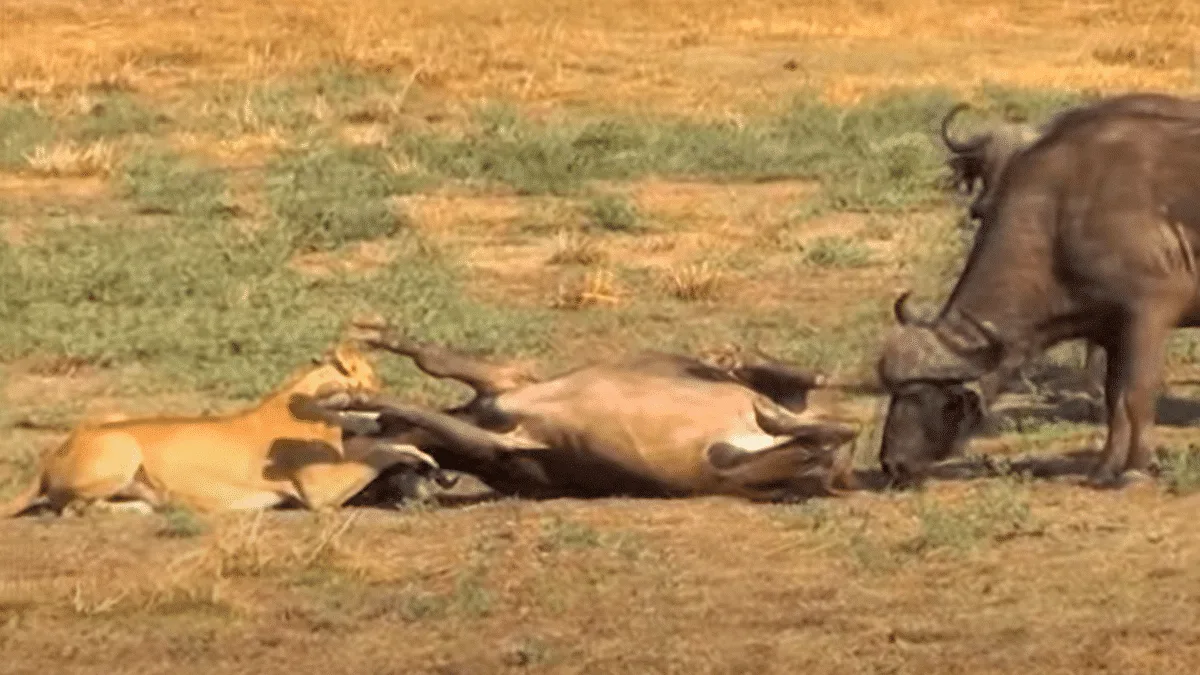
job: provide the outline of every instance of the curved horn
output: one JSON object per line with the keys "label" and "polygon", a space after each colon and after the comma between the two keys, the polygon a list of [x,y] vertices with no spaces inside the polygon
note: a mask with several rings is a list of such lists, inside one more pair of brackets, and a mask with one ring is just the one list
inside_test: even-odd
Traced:
{"label": "curved horn", "polygon": [[977,151],[984,140],[982,138],[973,143],[957,143],[950,136],[948,132],[949,124],[957,114],[966,109],[970,108],[970,104],[960,102],[951,109],[942,120],[940,130],[942,142],[953,152],[959,154],[963,154]]}
{"label": "curved horn", "polygon": [[893,307],[893,312],[898,323],[902,325],[909,325],[928,326],[928,322],[921,319],[915,314],[909,306],[912,290],[905,290],[895,301]]}

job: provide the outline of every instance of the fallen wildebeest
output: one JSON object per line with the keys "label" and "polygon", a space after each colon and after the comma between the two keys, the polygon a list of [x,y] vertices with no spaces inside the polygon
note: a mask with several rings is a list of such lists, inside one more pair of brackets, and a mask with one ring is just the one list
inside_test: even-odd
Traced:
{"label": "fallen wildebeest", "polygon": [[327,353],[311,367],[294,376],[252,408],[226,415],[129,419],[79,425],[57,449],[44,455],[28,490],[0,509],[0,516],[20,515],[43,500],[58,513],[70,504],[85,507],[97,502],[129,501],[140,510],[174,501],[205,511],[268,508],[288,501],[313,509],[338,507],[386,470],[400,464],[422,471],[431,466],[429,459],[408,446],[391,446],[358,436],[343,442],[343,425],[369,430],[376,428],[371,420],[343,420],[314,405],[315,395],[338,391],[378,391],[381,384],[371,364],[352,346],[344,343]]}
{"label": "fallen wildebeest", "polygon": [[377,411],[378,436],[392,445],[409,444],[432,457],[443,469],[471,473],[499,493],[531,497],[668,496],[723,494],[759,499],[783,498],[803,471],[828,468],[824,484],[829,489],[835,480],[850,481],[851,444],[858,430],[839,423],[817,419],[807,407],[807,391],[822,384],[824,377],[765,357],[742,359],[719,366],[694,358],[650,351],[618,362],[581,367],[545,380],[512,365],[489,363],[441,346],[413,341],[386,330],[366,343],[411,357],[426,374],[465,382],[476,394],[466,405],[440,411],[406,403],[393,396],[336,394],[318,401],[329,410]]}
{"label": "fallen wildebeest", "polygon": [[[905,293],[896,303],[897,328],[885,343],[877,369],[891,396],[882,438],[881,459],[885,471],[901,481],[920,476],[928,463],[948,457],[964,441],[979,413],[979,397],[964,385],[994,370],[1010,374],[1033,356],[1063,340],[1083,338],[1104,346],[1107,356],[1106,397],[1108,432],[1101,461],[1091,473],[1095,484],[1113,484],[1126,472],[1144,472],[1153,466],[1154,395],[1160,383],[1168,337],[1174,327],[1200,325],[1200,286],[1194,250],[1200,238],[1200,116],[1142,109],[1130,110],[1102,102],[1064,111],[1033,145],[1014,156],[998,178],[965,267],[947,301],[932,322],[913,322],[904,308]],[[1196,105],[1180,100],[1175,109],[1190,110]]]}

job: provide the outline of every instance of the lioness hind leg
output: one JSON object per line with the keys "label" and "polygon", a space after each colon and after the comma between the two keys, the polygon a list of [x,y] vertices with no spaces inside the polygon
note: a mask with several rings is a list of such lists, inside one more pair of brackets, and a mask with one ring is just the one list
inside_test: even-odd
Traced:
{"label": "lioness hind leg", "polygon": [[138,481],[142,460],[141,447],[135,439],[127,434],[117,433],[102,435],[71,449],[67,457],[60,459],[47,473],[47,499],[55,511],[60,512],[71,502],[87,503],[121,496],[126,496],[139,500],[149,494]]}

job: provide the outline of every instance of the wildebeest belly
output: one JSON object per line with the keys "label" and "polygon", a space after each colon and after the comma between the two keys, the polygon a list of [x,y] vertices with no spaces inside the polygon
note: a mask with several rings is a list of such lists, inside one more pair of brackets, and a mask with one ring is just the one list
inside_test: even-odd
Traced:
{"label": "wildebeest belly", "polygon": [[766,446],[771,438],[758,428],[753,407],[754,393],[736,383],[683,380],[643,375],[638,377],[562,378],[505,394],[497,400],[497,407],[518,419],[525,434],[555,449],[556,455],[582,466],[591,462],[608,464],[682,488],[704,480],[710,471],[706,458],[706,449],[715,442],[756,437],[758,446]]}

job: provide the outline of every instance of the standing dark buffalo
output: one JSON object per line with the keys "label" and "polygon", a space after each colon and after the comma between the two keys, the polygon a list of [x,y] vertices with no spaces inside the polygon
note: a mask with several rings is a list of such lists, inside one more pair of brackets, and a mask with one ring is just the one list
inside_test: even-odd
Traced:
{"label": "standing dark buffalo", "polygon": [[[1031,146],[1043,135],[1070,118],[1071,110],[1052,118],[1039,128],[1025,123],[1004,122],[995,124],[963,141],[957,141],[949,134],[949,126],[957,114],[969,108],[969,104],[959,102],[943,117],[940,130],[941,138],[948,152],[946,163],[952,174],[952,184],[961,192],[971,194],[978,186],[978,192],[968,208],[966,222],[980,221],[993,198],[993,190],[1005,168],[1014,157]],[[1101,100],[1086,106],[1093,114],[1148,113],[1170,116],[1200,117],[1200,102],[1157,93],[1131,93]],[[1103,391],[1105,356],[1101,344],[1087,342],[1084,368],[1087,374],[1087,389],[1096,397]],[[982,376],[980,384],[984,410],[988,410],[1002,391],[1011,373],[997,372]]]}
{"label": "standing dark buffalo", "polygon": [[1035,355],[1062,341],[1081,338],[1104,346],[1108,362],[1105,387],[1109,427],[1102,457],[1091,476],[1096,484],[1114,484],[1126,471],[1143,472],[1152,467],[1154,401],[1172,328],[1200,326],[1200,287],[1195,256],[1200,230],[1200,103],[1161,95],[1138,95],[1141,104],[1129,106],[1134,97],[1122,97],[1064,111],[1045,127],[1041,139],[1012,157],[993,185],[972,250],[948,300],[932,321],[914,322],[905,308],[906,292],[896,302],[897,327],[884,344],[877,372],[891,395],[880,449],[885,472],[902,482],[919,477],[930,462],[946,458],[964,443],[980,414],[980,399],[966,384],[994,372],[1011,374]]}

